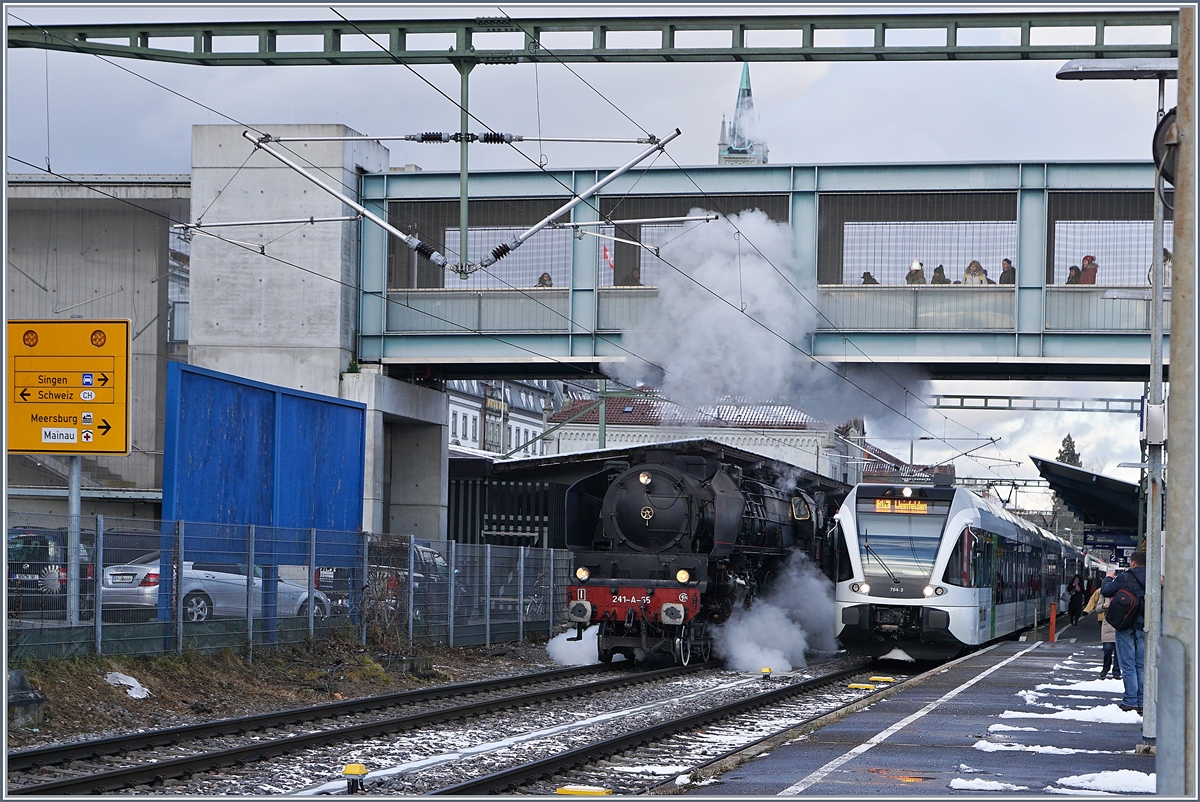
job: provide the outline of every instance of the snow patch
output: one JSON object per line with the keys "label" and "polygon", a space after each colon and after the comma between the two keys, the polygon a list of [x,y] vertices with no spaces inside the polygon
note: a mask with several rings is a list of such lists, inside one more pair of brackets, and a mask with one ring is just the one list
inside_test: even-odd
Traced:
{"label": "snow patch", "polygon": [[1054,713],[1040,713],[1006,710],[1000,714],[998,718],[1036,718],[1120,724],[1125,723],[1140,723],[1143,717],[1134,710],[1121,710],[1117,703],[1090,708],[1058,710]]}
{"label": "snow patch", "polygon": [[1152,794],[1156,793],[1156,773],[1147,774],[1133,770],[1123,769],[1122,770],[1106,771],[1090,774],[1069,776],[1056,781],[1060,785],[1092,791],[1103,791],[1119,793],[1139,793]]}
{"label": "snow patch", "polygon": [[915,659],[899,648],[895,648],[878,659],[883,660],[890,660],[906,662],[916,662]]}
{"label": "snow patch", "polygon": [[959,770],[965,773],[983,773],[984,770],[976,769],[969,766],[965,764],[959,764]]}
{"label": "snow patch", "polygon": [[1047,786],[1043,791],[1052,794],[1066,795],[1087,796],[1091,797],[1100,796],[1117,796],[1119,795],[1106,792],[1081,790],[1079,789],[1061,788],[1053,786]]}
{"label": "snow patch", "polygon": [[1101,680],[1089,680],[1062,685],[1050,684],[1042,684],[1035,686],[1035,690],[1040,691],[1049,690],[1102,692],[1123,693],[1124,689],[1123,681],[1118,679],[1105,679]]}
{"label": "snow patch", "polygon": [[1027,752],[1058,755],[1085,754],[1113,754],[1113,752],[1102,750],[1090,750],[1038,745],[1026,745],[1015,743],[996,743],[984,740],[979,740],[972,747],[983,752]]}
{"label": "snow patch", "polygon": [[1019,727],[1002,724],[993,724],[988,729],[989,732],[1004,732],[1027,731],[1038,732],[1037,728],[1031,727]]}
{"label": "snow patch", "polygon": [[1021,786],[1008,783],[986,780],[979,778],[969,780],[965,780],[960,778],[956,778],[950,781],[949,788],[957,790],[996,791],[1009,791],[1028,790],[1028,786]]}
{"label": "snow patch", "polygon": [[143,699],[153,695],[150,691],[140,684],[140,682],[131,676],[118,672],[110,672],[105,676],[105,681],[112,686],[126,686],[126,690],[129,696],[136,699]]}

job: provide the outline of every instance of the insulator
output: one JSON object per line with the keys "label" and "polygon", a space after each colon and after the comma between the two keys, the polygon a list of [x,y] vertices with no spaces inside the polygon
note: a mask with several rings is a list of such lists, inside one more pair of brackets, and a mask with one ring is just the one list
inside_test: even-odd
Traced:
{"label": "insulator", "polygon": [[450,142],[450,135],[443,132],[423,132],[420,136],[419,141],[427,143],[438,142]]}
{"label": "insulator", "polygon": [[493,249],[491,253],[494,259],[498,261],[508,254],[511,250],[511,249],[508,243],[502,243]]}
{"label": "insulator", "polygon": [[415,249],[417,253],[427,259],[430,259],[435,252],[435,249],[430,245],[424,242],[418,242],[418,243]]}
{"label": "insulator", "polygon": [[508,133],[485,132],[479,136],[479,141],[486,144],[506,144],[513,142],[513,135]]}
{"label": "insulator", "polygon": [[451,140],[455,142],[461,142],[465,140],[466,142],[471,143],[478,140],[478,136],[473,133],[458,133],[456,132],[450,136]]}

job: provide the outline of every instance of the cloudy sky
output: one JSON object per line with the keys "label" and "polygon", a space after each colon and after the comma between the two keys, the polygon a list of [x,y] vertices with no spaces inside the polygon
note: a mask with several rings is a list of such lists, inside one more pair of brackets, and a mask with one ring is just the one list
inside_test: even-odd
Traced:
{"label": "cloudy sky", "polygon": [[[772,164],[884,162],[1149,159],[1157,97],[1155,82],[1079,82],[1054,80],[1061,62],[757,63],[750,66],[761,137],[769,143]],[[111,64],[84,54],[21,49],[6,51],[6,154],[63,173],[187,173],[190,169],[190,125],[210,123],[344,123],[365,134],[394,135],[429,130],[457,130],[458,110],[442,93],[457,100],[460,79],[450,66],[304,67],[201,67],[123,60]],[[478,67],[471,75],[472,113],[494,130],[537,136],[633,137],[681,128],[683,135],[669,148],[680,164],[713,165],[722,113],[731,114],[741,72],[740,64],[524,65]],[[1138,461],[1136,415],[970,412],[950,416],[978,433],[1001,438],[1001,445],[978,453],[1021,462],[1001,475],[1037,476],[1026,455],[1054,456],[1064,434],[1072,433],[1087,465],[1129,480],[1137,473],[1114,468],[1119,461]],[[329,6],[88,6],[7,5],[8,24],[254,20],[336,20]],[[734,14],[734,6],[436,5],[336,6],[349,19],[418,17],[433,18],[676,15]],[[935,392],[1108,397],[1140,395],[1140,384],[994,383],[937,384]],[[546,145],[541,153],[530,143],[525,152],[555,168],[615,166],[628,158],[627,147]],[[394,166],[415,163],[427,170],[457,170],[457,147],[388,143]],[[503,147],[473,149],[471,166],[478,169],[525,168],[530,163]],[[773,6],[736,6],[738,14],[871,12],[871,7]],[[950,455],[945,447],[922,442],[916,445],[917,461],[937,461]],[[988,476],[983,463],[958,462],[960,474]],[[907,456],[908,442],[879,440],[880,446]],[[1061,32],[1059,41],[1075,42],[1090,32]],[[932,415],[950,437],[966,433]],[[1111,29],[1108,42],[1141,34]],[[1167,83],[1167,107],[1174,105],[1175,82]],[[923,10],[914,6],[889,8],[889,13]],[[10,172],[30,169],[8,160]]]}

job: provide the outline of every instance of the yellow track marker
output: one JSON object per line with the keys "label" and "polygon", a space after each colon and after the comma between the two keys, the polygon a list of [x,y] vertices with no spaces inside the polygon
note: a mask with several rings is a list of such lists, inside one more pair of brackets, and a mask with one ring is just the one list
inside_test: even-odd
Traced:
{"label": "yellow track marker", "polygon": [[852,683],[847,686],[849,690],[850,689],[875,690],[875,686],[870,684],[860,683]]}
{"label": "yellow track marker", "polygon": [[611,795],[613,790],[597,786],[575,785],[568,785],[556,788],[556,793],[562,795]]}
{"label": "yellow track marker", "polygon": [[876,676],[872,676],[867,679],[871,682],[886,683],[891,683],[895,682],[895,679],[891,677]]}

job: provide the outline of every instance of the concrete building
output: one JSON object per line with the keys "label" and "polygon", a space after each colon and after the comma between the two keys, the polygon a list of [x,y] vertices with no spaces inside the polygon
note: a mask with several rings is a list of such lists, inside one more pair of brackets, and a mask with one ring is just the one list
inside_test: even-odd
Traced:
{"label": "concrete building", "polygon": [[[170,224],[188,219],[191,188],[188,175],[85,175],[57,177],[9,174],[8,183],[6,302],[8,319],[125,318],[131,320],[131,455],[82,458],[83,513],[124,517],[154,517],[161,499],[161,484],[166,364],[185,355],[178,343],[176,304],[183,296],[178,287],[186,278],[187,245],[171,235]],[[67,460],[53,455],[8,455],[9,509],[30,512],[65,512]],[[186,329],[186,310],[179,316]],[[9,415],[20,414],[10,406]]]}
{"label": "concrete building", "polygon": [[[855,444],[861,440],[862,431],[853,424],[836,430],[793,407],[781,404],[726,403],[689,409],[659,398],[611,398],[606,401],[604,447],[618,447],[668,441],[707,439],[783,461],[850,484],[861,482],[861,464],[853,457]],[[553,454],[589,451],[601,447],[599,431],[599,410],[594,401],[576,400],[551,417],[551,423],[559,423],[579,415],[548,436]]]}
{"label": "concrete building", "polygon": [[557,382],[544,380],[510,381],[453,380],[446,383],[449,405],[449,443],[451,447],[463,447],[496,454],[505,454],[519,447],[517,457],[540,456],[546,453],[545,440],[533,440],[544,431],[546,415],[562,405],[562,394]]}

